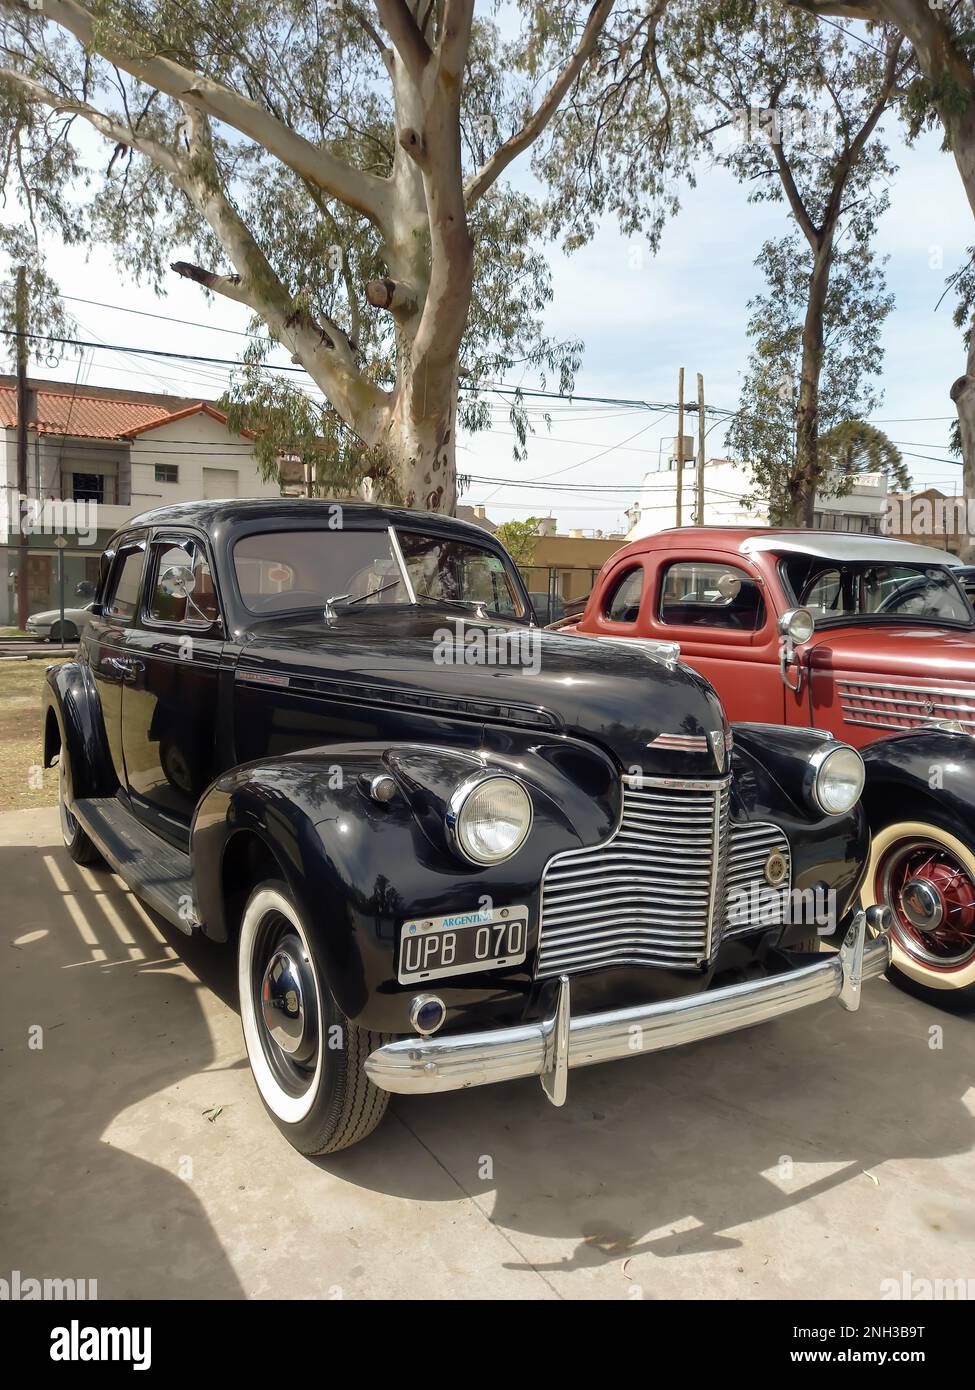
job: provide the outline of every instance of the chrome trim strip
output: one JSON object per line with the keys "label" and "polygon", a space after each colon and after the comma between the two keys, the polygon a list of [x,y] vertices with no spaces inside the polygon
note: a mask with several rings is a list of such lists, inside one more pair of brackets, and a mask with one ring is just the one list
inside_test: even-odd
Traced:
{"label": "chrome trim strip", "polygon": [[844,694],[844,698],[861,702],[867,702],[887,704],[896,706],[900,708],[916,708],[924,710],[929,706],[954,712],[958,711],[975,712],[975,705],[964,703],[953,703],[943,700],[928,699],[924,700],[914,700],[906,698],[877,695],[864,695],[848,689]]}
{"label": "chrome trim strip", "polygon": [[943,687],[933,687],[929,688],[918,685],[906,685],[892,684],[880,676],[875,681],[870,679],[837,679],[837,685],[841,688],[861,687],[875,684],[879,685],[884,689],[904,692],[936,695],[940,694],[949,695],[959,695],[971,698],[975,697],[975,693],[970,689],[955,689]]}
{"label": "chrome trim strip", "polygon": [[374,1050],[365,1062],[365,1073],[378,1088],[398,1094],[435,1093],[554,1073],[546,1088],[549,1094],[562,1094],[562,1083],[569,1069],[661,1050],[729,1033],[835,998],[849,1011],[859,1007],[861,984],[886,972],[892,952],[888,933],[867,940],[865,912],[857,912],[840,952],[783,974],[674,999],[569,1019],[567,1047],[558,1041],[568,1014],[568,988],[560,981],[555,1015],[545,1020],[510,1027],[422,1039],[405,1038]]}
{"label": "chrome trim strip", "polygon": [[391,525],[387,528],[391,547],[401,571],[403,581],[412,605],[417,605],[417,596],[410,577],[395,528]]}

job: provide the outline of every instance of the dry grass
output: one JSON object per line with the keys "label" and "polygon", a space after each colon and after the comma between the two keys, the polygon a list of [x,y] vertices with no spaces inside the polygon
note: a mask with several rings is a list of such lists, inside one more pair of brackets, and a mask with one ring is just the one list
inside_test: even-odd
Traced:
{"label": "dry grass", "polygon": [[51,663],[43,659],[0,661],[0,811],[18,810],[57,804],[57,768],[40,771],[42,756],[41,694],[47,666]]}

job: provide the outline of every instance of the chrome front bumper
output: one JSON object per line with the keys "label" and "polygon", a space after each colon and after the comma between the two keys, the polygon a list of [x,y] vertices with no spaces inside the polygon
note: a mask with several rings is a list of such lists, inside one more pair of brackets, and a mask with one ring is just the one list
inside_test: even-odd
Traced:
{"label": "chrome front bumper", "polygon": [[[366,1073],[376,1086],[390,1092],[407,1094],[441,1092],[538,1075],[550,1100],[558,1106],[565,1102],[569,1069],[678,1046],[742,1029],[835,997],[847,1011],[859,1008],[862,982],[883,975],[890,961],[889,931],[868,937],[868,912],[857,912],[840,950],[816,962],[782,974],[667,1001],[571,1018],[569,977],[560,977],[556,1013],[546,1020],[499,1029],[439,1037],[401,1039],[374,1050],[365,1063]],[[870,929],[876,931],[883,920],[882,909],[870,908]]]}

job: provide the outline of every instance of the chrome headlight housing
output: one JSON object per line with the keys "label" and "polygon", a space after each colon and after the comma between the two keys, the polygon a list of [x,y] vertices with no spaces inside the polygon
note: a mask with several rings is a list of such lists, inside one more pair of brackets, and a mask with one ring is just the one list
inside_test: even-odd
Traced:
{"label": "chrome headlight housing", "polygon": [[865,767],[859,753],[849,745],[832,741],[815,751],[809,761],[806,779],[806,794],[812,808],[824,815],[835,816],[849,812],[861,797],[865,780]]}
{"label": "chrome headlight housing", "polygon": [[451,842],[459,854],[470,862],[479,865],[497,864],[507,860],[522,846],[531,828],[533,813],[531,798],[520,781],[506,774],[489,774],[469,778],[457,788],[450,798],[446,815],[446,827]]}

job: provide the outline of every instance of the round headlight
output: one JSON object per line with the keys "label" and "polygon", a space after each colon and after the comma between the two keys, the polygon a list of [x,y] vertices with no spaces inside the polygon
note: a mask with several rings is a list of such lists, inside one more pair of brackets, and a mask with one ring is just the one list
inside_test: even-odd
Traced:
{"label": "round headlight", "polygon": [[783,632],[797,645],[807,642],[813,635],[815,628],[815,620],[811,612],[804,608],[797,608],[784,615],[785,620],[782,625]]}
{"label": "round headlight", "polygon": [[817,809],[828,815],[839,815],[848,812],[860,798],[865,780],[864,764],[858,752],[850,746],[840,744],[816,753],[811,763],[813,773],[811,787],[812,798]]}
{"label": "round headlight", "polygon": [[477,864],[495,864],[508,858],[520,848],[528,834],[532,820],[532,803],[524,787],[515,779],[498,774],[462,784],[451,799],[447,820],[448,828],[457,847],[466,858]]}

